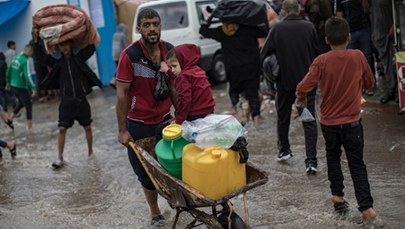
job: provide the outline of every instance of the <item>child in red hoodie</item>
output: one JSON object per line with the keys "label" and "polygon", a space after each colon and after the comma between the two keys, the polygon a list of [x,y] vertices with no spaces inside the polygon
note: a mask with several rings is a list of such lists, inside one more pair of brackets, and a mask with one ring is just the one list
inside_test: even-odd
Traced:
{"label": "child in red hoodie", "polygon": [[196,119],[205,117],[205,116],[214,112],[215,102],[213,98],[211,87],[205,72],[201,68],[196,65],[200,57],[200,51],[198,47],[192,44],[183,44],[175,47],[166,54],[166,61],[161,63],[161,72],[165,72],[172,80],[173,78],[175,92],[172,98],[176,110],[175,115],[175,124],[181,124],[186,120],[191,121]]}

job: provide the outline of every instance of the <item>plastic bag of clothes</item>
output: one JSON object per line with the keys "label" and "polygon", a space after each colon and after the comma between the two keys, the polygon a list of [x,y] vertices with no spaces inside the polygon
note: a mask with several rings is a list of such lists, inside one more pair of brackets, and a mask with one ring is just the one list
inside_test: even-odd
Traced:
{"label": "plastic bag of clothes", "polygon": [[186,121],[182,123],[183,132],[182,136],[187,140],[195,144],[202,149],[213,146],[221,146],[225,148],[230,148],[235,142],[238,138],[244,135],[247,131],[235,117],[231,115],[210,114],[203,118],[198,119],[191,121]]}
{"label": "plastic bag of clothes", "polygon": [[42,8],[35,13],[32,18],[33,20],[33,32],[38,33],[41,38],[45,41],[48,53],[53,53],[57,51],[57,45],[71,39],[73,47],[81,49],[90,44],[94,45],[97,47],[100,41],[100,37],[90,18],[84,10],[75,6],[63,4],[58,5],[52,5]]}
{"label": "plastic bag of clothes", "polygon": [[266,3],[262,0],[221,0],[218,4],[214,11],[213,10],[212,17],[218,18],[223,22],[229,22],[251,26],[257,27],[266,33],[269,31],[269,24],[268,26]]}

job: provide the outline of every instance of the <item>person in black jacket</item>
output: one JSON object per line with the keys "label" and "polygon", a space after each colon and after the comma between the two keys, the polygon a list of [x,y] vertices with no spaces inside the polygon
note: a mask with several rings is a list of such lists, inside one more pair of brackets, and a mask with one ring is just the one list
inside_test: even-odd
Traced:
{"label": "person in black jacket", "polygon": [[[295,100],[295,90],[297,85],[303,78],[307,72],[310,65],[318,53],[318,43],[317,32],[312,23],[303,19],[299,16],[300,6],[297,0],[285,0],[282,5],[282,9],[287,15],[284,20],[278,23],[273,27],[268,36],[262,51],[262,56],[266,56],[270,53],[275,53],[279,66],[279,76],[276,83],[277,87],[276,99],[277,115],[277,127],[279,152],[277,160],[283,161],[292,157],[293,155],[290,149],[289,136],[289,130],[292,107]],[[316,147],[317,141],[317,125],[316,120],[309,122],[303,122],[305,137],[306,160],[305,161],[307,173],[315,173],[317,170],[317,151]],[[307,94],[307,107],[315,118],[315,101],[316,89]]]}
{"label": "person in black jacket", "polygon": [[86,97],[92,90],[92,86],[99,86],[101,89],[102,84],[96,75],[85,62],[95,51],[94,45],[90,45],[82,49],[76,53],[72,51],[71,43],[68,41],[63,43],[59,44],[59,49],[61,53],[62,57],[56,60],[48,57],[47,62],[52,69],[46,78],[41,82],[41,88],[48,89],[60,89],[61,101],[59,107],[59,119],[58,124],[59,128],[58,145],[58,159],[51,165],[55,168],[59,168],[63,166],[63,154],[67,129],[73,125],[76,119],[84,128],[88,147],[88,154],[90,157],[93,153],[92,142],[92,131],[91,124],[92,120],[91,115],[91,109]]}
{"label": "person in black jacket", "polygon": [[[221,43],[221,46],[224,56],[227,78],[229,85],[229,96],[235,113],[237,113],[236,107],[239,101],[239,95],[243,93],[245,97],[248,101],[252,119],[255,127],[259,127],[260,123],[260,100],[258,92],[260,84],[261,67],[260,60],[260,52],[258,38],[265,37],[266,33],[258,28],[230,22],[224,22],[223,25],[215,28],[210,28],[208,23],[201,25],[199,33],[205,37],[214,39]],[[241,122],[247,121],[246,119]]]}
{"label": "person in black jacket", "polygon": [[[16,106],[16,99],[15,95],[11,91],[7,91],[6,88],[6,73],[8,66],[6,60],[5,54],[2,52],[0,52],[0,103],[3,108],[4,112],[7,112],[8,108],[8,104],[9,100],[12,100],[12,104],[13,110]],[[10,120],[6,122],[10,127],[12,126],[12,122]]]}
{"label": "person in black jacket", "polygon": [[326,20],[333,16],[333,0],[307,0],[305,6],[305,12],[309,19],[313,24],[315,28],[317,31],[319,43],[319,54],[325,53],[331,50],[328,44],[326,44],[325,37],[325,26]]}

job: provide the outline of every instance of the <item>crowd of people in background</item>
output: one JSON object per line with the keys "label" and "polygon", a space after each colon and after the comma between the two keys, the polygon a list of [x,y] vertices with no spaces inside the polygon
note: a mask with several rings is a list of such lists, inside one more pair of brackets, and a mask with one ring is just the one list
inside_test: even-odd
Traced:
{"label": "crowd of people in background", "polygon": [[[381,6],[371,9],[371,1],[310,0],[306,1],[286,0],[272,2],[268,15],[270,29],[266,35],[254,28],[231,22],[225,22],[217,28],[210,28],[210,20],[200,26],[200,35],[214,39],[221,43],[227,70],[228,92],[233,113],[237,114],[241,95],[249,102],[249,111],[255,127],[260,127],[260,100],[259,90],[261,78],[261,58],[274,52],[279,68],[277,79],[270,83],[276,92],[277,126],[279,152],[276,159],[283,162],[293,156],[288,139],[292,107],[296,102],[296,88],[310,69],[310,65],[318,56],[331,50],[346,50],[346,46],[360,50],[356,55],[362,55],[367,67],[362,65],[360,70],[368,77],[364,90],[352,92],[372,96],[376,91],[374,81],[377,77],[386,78],[392,69],[384,67],[381,75],[376,75],[376,60],[383,57],[382,53],[372,51],[376,49],[371,36],[376,37],[376,28],[371,28],[373,15],[377,15]],[[120,142],[125,145],[132,139],[138,139],[148,136],[153,136],[160,125],[171,119],[167,102],[159,101],[153,96],[154,84],[150,85],[150,78],[158,72],[160,67],[159,62],[163,60],[171,46],[160,39],[160,17],[155,11],[145,10],[139,14],[137,29],[142,36],[140,40],[136,41],[121,53],[117,74],[117,112]],[[372,221],[376,219],[376,213],[373,208],[373,200],[369,192],[368,179],[362,156],[362,143],[357,144],[353,151],[346,147],[347,142],[334,139],[327,147],[331,186],[335,210],[340,211],[347,209],[347,203],[343,197],[343,190],[337,178],[341,179],[340,162],[340,148],[343,144],[347,150],[346,154],[353,156],[349,162],[351,166],[356,166],[363,171],[359,174],[351,173],[355,180],[359,177],[365,184],[355,183],[356,197],[364,220]],[[317,119],[309,122],[303,122],[305,137],[306,158],[305,162],[307,174],[317,173]],[[150,208],[153,223],[163,220],[156,202],[156,192],[130,149],[128,154],[135,173],[144,188],[145,196]],[[355,108],[357,117],[346,117],[351,123],[345,123],[340,118],[329,123],[322,122],[324,138],[328,141],[338,126],[344,127],[343,135],[359,134],[362,130],[360,120],[355,120],[360,114],[360,99]],[[305,104],[299,112],[305,107],[315,117],[315,98],[318,88],[312,87],[305,94]],[[343,38],[336,41],[333,34],[328,37],[325,26],[330,18],[338,18],[328,26],[333,30],[334,26],[341,31]],[[392,92],[384,88],[379,102],[385,103],[393,99]],[[143,105],[143,110],[150,110],[161,103],[159,111],[145,113],[133,108]],[[246,123],[250,117],[244,116],[241,122]],[[368,191],[363,193],[358,190],[365,187]],[[377,1],[373,3],[385,5],[386,2]],[[345,22],[352,35],[345,30]],[[171,69],[175,71],[178,64],[174,64]],[[140,64],[138,58],[142,58],[144,64]],[[148,85],[149,89],[140,85]],[[162,72],[168,72],[165,68]]]}
{"label": "crowd of people in background", "polygon": [[56,91],[45,91],[39,89],[39,82],[41,82],[48,73],[48,67],[44,65],[42,60],[45,55],[44,46],[42,46],[43,50],[39,50],[33,38],[29,43],[25,45],[21,53],[17,53],[16,50],[17,44],[13,41],[8,41],[7,44],[8,49],[4,53],[0,51],[0,104],[6,117],[5,122],[10,128],[14,129],[13,119],[21,116],[23,106],[26,110],[27,130],[32,130],[32,104],[34,100],[41,102],[47,101],[53,98],[57,98],[58,92]]}
{"label": "crowd of people in background", "polygon": [[[275,99],[277,111],[277,128],[279,152],[276,160],[283,161],[290,159],[293,155],[289,141],[289,129],[293,105],[296,101],[296,88],[310,69],[311,64],[320,55],[328,52],[337,45],[347,44],[348,48],[360,50],[364,56],[373,77],[377,82],[373,88],[370,82],[362,93],[367,96],[378,94],[380,102],[384,104],[392,100],[397,100],[396,79],[394,63],[392,8],[391,1],[381,0],[353,0],[349,1],[337,0],[274,0],[269,2],[268,8],[269,30],[267,34],[253,27],[227,22],[216,28],[211,28],[209,22],[201,26],[200,35],[220,41],[224,56],[229,86],[228,92],[232,108],[236,115],[241,95],[248,101],[250,115],[255,127],[260,127],[261,113],[260,81],[263,81],[261,62],[263,58],[273,53],[276,58],[279,69],[279,74],[274,81],[268,83],[276,95],[271,98]],[[38,31],[33,31],[33,38],[20,54],[16,53],[16,44],[12,40],[7,43],[8,48],[4,53],[0,52],[0,106],[1,118],[10,128],[14,129],[13,118],[20,116],[20,110],[25,107],[28,131],[32,128],[32,101],[38,93],[38,101],[44,102],[53,97],[61,97],[59,118],[58,159],[51,165],[56,168],[62,167],[64,146],[66,131],[76,120],[84,127],[88,146],[88,155],[92,154],[91,110],[85,96],[91,91],[91,86],[102,86],[100,82],[84,62],[95,52],[94,47],[89,46],[78,52],[73,52],[69,42],[60,44],[61,57],[57,58],[47,55],[43,43],[38,36]],[[177,62],[168,65],[164,62],[173,45],[160,39],[160,16],[151,9],[140,14],[137,29],[143,38],[128,45],[127,26],[123,24],[119,25],[113,39],[113,56],[118,70],[109,84],[117,89],[116,115],[118,120],[119,138],[120,143],[127,145],[130,140],[153,136],[159,125],[173,118],[170,113],[170,106],[183,100],[159,100],[154,97],[155,84],[150,80],[158,74],[172,71],[173,78],[185,76],[181,71],[189,67],[178,51],[189,47],[179,47],[173,55]],[[153,223],[164,220],[157,204],[157,192],[133,152],[128,150],[129,160],[144,189],[145,197],[150,207]],[[317,120],[303,122],[306,156],[305,164],[307,173],[317,173]],[[346,19],[351,36],[346,36],[344,41],[331,41],[325,28],[328,20],[333,17],[338,28],[341,22],[337,18]],[[315,118],[315,106],[316,86],[305,91],[305,106]],[[203,113],[191,112],[174,117],[174,122],[178,123],[195,116],[206,115],[213,112],[214,101],[210,100],[208,108]],[[332,190],[335,209],[346,205],[339,182]],[[372,206],[372,196],[366,193],[368,200],[367,204],[359,203],[363,216],[370,219],[376,217],[376,213],[369,210]],[[14,158],[16,154],[16,143],[0,141],[0,147],[7,147]],[[73,82],[68,91],[58,92],[58,86],[71,84],[63,80],[74,79],[78,81]],[[335,131],[323,123],[322,128],[325,138]],[[193,71],[186,74],[192,75],[201,70],[193,64]],[[89,87],[84,88],[77,86],[85,81]],[[330,179],[342,176],[338,170]],[[353,126],[344,126],[349,128],[362,126],[354,122]],[[327,145],[328,153],[336,149]],[[245,116],[241,122],[246,123],[250,118]],[[193,56],[199,55],[192,46]],[[367,176],[367,172],[362,172],[361,179]],[[145,65],[139,66],[139,61],[144,61]],[[204,91],[208,96],[213,94],[208,91]],[[72,77],[72,69],[77,76]],[[177,65],[181,68],[176,72]],[[337,159],[331,156],[331,161]],[[334,125],[345,123],[331,123]]]}
{"label": "crowd of people in background", "polygon": [[[327,19],[334,15],[345,18],[349,23],[351,30],[351,39],[348,48],[359,49],[364,53],[375,76],[378,80],[375,88],[365,91],[366,96],[378,95],[381,103],[386,103],[391,100],[398,100],[397,96],[396,83],[393,40],[394,33],[392,15],[392,6],[390,1],[382,1],[360,0],[352,1],[330,0],[298,0],[301,6],[299,17],[313,23],[317,36],[317,54],[321,54],[331,50],[325,42],[325,35],[324,26]],[[244,53],[231,56],[234,58],[226,58],[231,54],[225,55],[228,77],[230,84],[229,94],[233,109],[236,109],[241,93],[250,105],[250,114],[256,126],[259,126],[260,114],[260,107],[257,93],[258,89],[258,83],[245,84],[239,80],[235,82],[236,78],[242,79],[247,77],[232,77],[237,70],[233,70],[236,55],[244,57]],[[29,70],[28,74],[38,94],[38,101],[42,102],[59,97],[58,90],[45,90],[39,89],[39,85],[51,69],[44,64],[45,48],[43,42],[38,42],[38,37],[34,35],[29,44],[34,49],[32,55],[28,56]],[[7,90],[5,73],[15,56],[19,55],[16,51],[16,43],[12,41],[7,41],[7,49],[4,53],[0,52],[0,60],[6,58],[1,62],[0,93],[0,101],[5,112],[10,111],[10,104],[13,110],[18,107],[19,101],[13,90]],[[114,61],[118,65],[119,54],[128,44],[127,33],[128,29],[126,25],[122,23],[117,26],[117,30],[113,37],[113,55]],[[271,0],[268,5],[268,15],[270,29],[288,15],[281,7],[283,0]],[[203,25],[201,33],[205,36],[220,40],[224,51],[231,49],[233,53],[241,46],[233,45],[214,34]],[[241,25],[226,23],[224,32],[231,31],[234,26],[241,27],[240,31],[244,29]],[[264,38],[259,38],[267,35],[258,36],[260,47],[264,45]],[[115,76],[113,76],[110,85],[115,87]],[[254,79],[260,80],[260,73],[256,73]],[[21,113],[11,114],[10,120]],[[243,123],[247,122],[248,117],[244,117]],[[257,65],[251,68],[261,70]],[[282,60],[279,65],[284,65]],[[274,90],[274,84],[270,85]]]}

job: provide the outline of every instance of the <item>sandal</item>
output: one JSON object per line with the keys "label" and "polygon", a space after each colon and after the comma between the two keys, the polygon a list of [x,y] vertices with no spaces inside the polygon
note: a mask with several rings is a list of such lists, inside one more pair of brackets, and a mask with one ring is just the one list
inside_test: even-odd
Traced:
{"label": "sandal", "polygon": [[151,222],[151,224],[152,226],[156,224],[160,224],[161,225],[165,219],[163,215],[159,215],[152,217]]}
{"label": "sandal", "polygon": [[57,160],[56,161],[52,163],[52,167],[55,169],[59,169],[63,167],[64,165],[64,161],[59,159]]}
{"label": "sandal", "polygon": [[15,158],[17,153],[16,150],[16,145],[15,143],[13,148],[9,150],[11,154],[12,158]]}
{"label": "sandal", "polygon": [[336,212],[342,213],[347,211],[348,210],[349,204],[348,202],[344,201],[345,202],[337,203],[336,203],[333,205]]}
{"label": "sandal", "polygon": [[5,120],[5,122],[13,131],[14,129],[13,121],[9,119]]}

